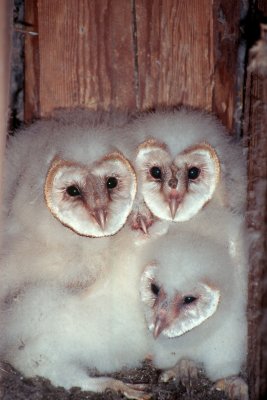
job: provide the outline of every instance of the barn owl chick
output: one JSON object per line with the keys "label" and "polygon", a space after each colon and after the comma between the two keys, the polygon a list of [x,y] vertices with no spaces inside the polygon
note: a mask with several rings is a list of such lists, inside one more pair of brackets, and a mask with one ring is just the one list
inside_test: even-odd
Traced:
{"label": "barn owl chick", "polygon": [[211,199],[221,206],[240,212],[244,209],[245,197],[245,165],[240,145],[230,139],[225,130],[214,117],[203,112],[181,108],[180,110],[170,111],[161,111],[144,115],[137,119],[130,127],[132,134],[137,137],[140,143],[138,147],[135,163],[139,186],[137,197],[140,203],[144,202],[154,216],[160,219],[177,222],[189,220],[197,214]]}
{"label": "barn owl chick", "polygon": [[135,173],[129,161],[123,154],[128,145],[129,139],[123,139],[118,128],[122,126],[126,121],[104,118],[104,123],[98,113],[94,113],[82,110],[60,112],[53,119],[39,121],[8,139],[6,171],[4,182],[5,191],[4,202],[4,241],[2,249],[1,264],[3,279],[2,290],[7,291],[10,284],[13,288],[22,281],[27,283],[41,279],[55,279],[66,282],[73,279],[84,282],[92,280],[107,262],[110,237],[123,227],[132,208],[136,190],[136,180]]}
{"label": "barn owl chick", "polygon": [[228,394],[232,392],[239,393],[237,398],[246,400],[247,388],[242,378],[237,377],[246,358],[246,273],[240,274],[234,265],[226,246],[189,231],[180,231],[170,230],[165,236],[160,239],[160,244],[151,246],[147,254],[153,261],[148,262],[141,279],[141,297],[144,307],[148,328],[151,333],[152,353],[155,366],[166,371],[161,375],[164,381],[173,378],[183,380],[190,370],[192,375],[197,374],[194,365],[203,365],[209,379],[216,382],[217,387],[225,390]]}
{"label": "barn owl chick", "polygon": [[115,234],[124,224],[131,210],[136,188],[134,171],[129,163],[121,153],[116,152],[112,152],[95,163],[89,168],[78,163],[55,158],[50,166],[45,183],[45,199],[48,207],[52,214],[64,225],[81,235],[93,237],[101,237]]}
{"label": "barn owl chick", "polygon": [[[102,392],[109,388],[121,392],[129,398],[136,399],[147,399],[151,397],[146,391],[145,385],[137,384],[133,385],[110,378],[107,374],[126,369],[140,366],[147,355],[149,337],[142,308],[140,306],[139,286],[142,263],[137,263],[139,257],[137,252],[124,251],[116,252],[114,247],[109,260],[109,273],[101,276],[89,287],[77,293],[71,292],[65,288],[54,285],[44,283],[26,288],[11,302],[2,309],[0,344],[0,353],[3,359],[9,362],[26,377],[41,376],[48,378],[56,386],[62,386],[68,389],[74,386],[79,387],[83,390]],[[121,232],[114,237],[116,249],[129,244]]]}

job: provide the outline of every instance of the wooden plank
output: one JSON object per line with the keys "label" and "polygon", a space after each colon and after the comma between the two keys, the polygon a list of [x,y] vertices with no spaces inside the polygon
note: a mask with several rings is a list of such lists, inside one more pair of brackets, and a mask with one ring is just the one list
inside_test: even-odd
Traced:
{"label": "wooden plank", "polygon": [[193,0],[189,1],[173,0],[136,0],[136,19],[137,35],[139,94],[140,109],[152,108],[156,105],[176,105],[180,103],[211,110],[212,98],[212,76],[214,68],[213,21],[212,0]]}
{"label": "wooden plank", "polygon": [[[84,106],[94,109],[99,108],[135,108],[134,62],[131,25],[132,19],[131,3],[118,0],[111,1],[107,0],[57,0],[52,2],[44,0],[36,0],[38,19],[38,43],[40,67],[39,76],[39,82],[33,78],[30,84],[39,86],[40,116],[48,115],[54,108],[61,107]],[[31,47],[26,45],[26,52],[31,51]],[[35,90],[28,87],[30,92]]]}
{"label": "wooden plank", "polygon": [[[260,75],[258,69],[248,71],[246,86],[245,119],[244,131],[248,152],[248,204],[247,221],[251,236],[252,242],[250,248],[250,268],[249,291],[248,314],[248,372],[250,392],[250,398],[254,400],[265,399],[267,392],[267,361],[266,357],[267,351],[267,273],[266,269],[267,265],[267,150],[267,69],[264,76]],[[267,16],[267,2],[258,2],[259,9]],[[249,62],[251,67],[252,56],[250,52]]]}
{"label": "wooden plank", "polygon": [[[236,75],[232,72],[236,69],[238,19],[239,1],[235,2],[234,13],[235,18],[231,19],[231,7],[228,0],[193,0],[186,2],[179,0],[134,0],[130,1],[112,0],[92,0],[68,1],[26,0],[26,21],[32,24],[39,33],[39,38],[26,36],[26,118],[51,113],[54,108],[61,107],[84,106],[94,109],[99,108],[145,109],[160,105],[177,105],[181,103],[214,111],[231,130],[233,121]],[[214,32],[217,28],[221,31],[215,36]],[[222,16],[226,19],[222,22]]]}
{"label": "wooden plank", "polygon": [[234,134],[235,124],[234,118],[237,105],[238,90],[243,91],[242,83],[238,89],[237,80],[243,77],[241,69],[238,70],[238,54],[240,38],[240,31],[239,22],[241,14],[241,8],[242,6],[241,1],[223,0],[216,0],[214,3],[214,36],[215,58],[214,81],[214,89],[212,103],[212,108],[215,113],[233,135]]}
{"label": "wooden plank", "polygon": [[[25,34],[25,85],[24,108],[24,118],[26,122],[38,117],[39,117],[40,113],[39,108],[40,110],[39,83],[40,78],[39,76],[40,72],[39,51],[39,35],[33,36]],[[34,32],[38,33],[38,17],[37,2],[34,0],[25,0],[25,24],[31,28]]]}

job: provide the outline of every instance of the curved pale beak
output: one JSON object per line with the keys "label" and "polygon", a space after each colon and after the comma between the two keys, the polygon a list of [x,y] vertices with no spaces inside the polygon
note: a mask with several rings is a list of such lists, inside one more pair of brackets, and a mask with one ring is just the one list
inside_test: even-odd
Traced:
{"label": "curved pale beak", "polygon": [[159,314],[156,319],[153,332],[153,336],[156,340],[163,330],[169,326],[167,315],[167,313],[162,310],[161,310]]}
{"label": "curved pale beak", "polygon": [[107,217],[107,212],[103,209],[96,209],[95,211],[94,209],[93,215],[96,221],[103,231],[105,229]]}
{"label": "curved pale beak", "polygon": [[140,227],[142,231],[146,234],[148,233],[146,222],[146,221],[141,215],[139,219],[140,223]]}
{"label": "curved pale beak", "polygon": [[172,218],[173,219],[174,219],[179,205],[180,203],[179,198],[177,197],[170,197],[169,200],[169,206]]}
{"label": "curved pale beak", "polygon": [[151,225],[152,225],[154,221],[153,221],[152,217],[150,218],[138,212],[137,214],[134,213],[131,220],[131,226],[133,230],[141,230],[144,234],[148,234],[149,233],[148,230]]}

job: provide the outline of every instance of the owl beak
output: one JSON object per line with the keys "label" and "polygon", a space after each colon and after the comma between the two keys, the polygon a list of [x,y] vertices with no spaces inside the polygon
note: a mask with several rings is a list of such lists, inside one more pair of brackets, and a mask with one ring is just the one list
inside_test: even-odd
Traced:
{"label": "owl beak", "polygon": [[169,197],[168,201],[172,219],[174,219],[178,208],[184,196],[184,193],[181,194],[180,191],[175,190],[177,189],[172,189],[169,195]]}
{"label": "owl beak", "polygon": [[145,221],[144,218],[143,219],[141,215],[140,217],[140,221],[139,219],[140,223],[140,227],[142,231],[146,234],[148,233],[147,226]]}
{"label": "owl beak", "polygon": [[172,218],[173,219],[174,219],[178,208],[179,204],[178,198],[173,197],[171,198],[170,198],[169,202],[169,206]]}
{"label": "owl beak", "polygon": [[93,215],[96,221],[103,231],[105,228],[107,216],[107,212],[102,209],[98,209],[94,211]]}
{"label": "owl beak", "polygon": [[158,337],[161,333],[165,329],[170,325],[170,320],[169,316],[170,312],[169,311],[170,305],[167,300],[165,294],[166,293],[160,293],[160,298],[159,296],[157,300],[159,301],[156,307],[157,308],[155,321],[153,333],[154,339],[158,338]]}
{"label": "owl beak", "polygon": [[154,339],[158,338],[158,337],[164,329],[168,327],[169,323],[168,322],[167,313],[162,310],[161,310],[159,315],[157,316],[154,327],[153,334]]}
{"label": "owl beak", "polygon": [[141,213],[139,213],[131,219],[131,226],[133,230],[141,230],[144,234],[148,234],[148,228],[152,225],[153,221],[148,219],[145,215],[144,217]]}

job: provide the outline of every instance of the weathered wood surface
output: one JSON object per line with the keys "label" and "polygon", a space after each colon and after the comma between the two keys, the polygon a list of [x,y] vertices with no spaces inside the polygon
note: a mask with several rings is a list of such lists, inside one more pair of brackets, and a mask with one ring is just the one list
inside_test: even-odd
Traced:
{"label": "weathered wood surface", "polygon": [[181,103],[203,108],[211,109],[213,88],[212,86],[214,65],[213,20],[212,2],[208,0],[194,1],[159,0],[155,1],[136,0],[136,9],[137,47],[139,93],[140,109],[152,107],[156,104],[175,105]]}
{"label": "weathered wood surface", "polygon": [[249,181],[248,192],[248,225],[253,238],[250,256],[250,262],[249,309],[249,369],[250,385],[252,392],[251,399],[258,399],[260,394],[266,393],[266,385],[267,367],[266,363],[267,351],[267,320],[266,316],[267,304],[266,300],[267,292],[267,276],[266,272],[267,262],[267,209],[266,205],[267,193],[267,117],[267,78],[265,84],[254,75],[251,80],[250,92],[251,96],[251,103],[248,111],[250,120],[248,125],[247,138],[249,144],[248,151],[248,177]]}
{"label": "weathered wood surface", "polygon": [[117,0],[99,0],[95,1],[79,0],[57,0],[52,2],[44,0],[26,0],[26,22],[29,16],[31,22],[34,15],[34,26],[38,32],[38,39],[28,37],[26,44],[26,55],[28,52],[30,58],[26,59],[27,82],[26,98],[28,91],[33,97],[30,102],[26,102],[26,114],[28,118],[32,115],[42,116],[50,114],[54,108],[63,107],[84,106],[94,109],[98,107],[105,108],[133,108],[135,103],[134,78],[134,58],[131,25],[132,21],[131,6],[130,2]]}
{"label": "weathered wood surface", "polygon": [[[40,74],[39,57],[39,35],[35,36],[25,35],[25,84],[24,88],[25,92],[24,99],[24,115],[25,121],[29,121],[36,117],[40,116],[40,98],[39,94],[40,86],[39,78]],[[38,14],[37,9],[35,6],[36,3],[35,0],[25,0],[25,19],[26,23],[30,25],[35,32],[38,33]]]}
{"label": "weathered wood surface", "polygon": [[229,129],[233,129],[233,117],[235,102],[237,46],[239,34],[238,23],[241,1],[217,0],[130,0],[56,0],[52,2],[45,0],[26,0],[26,21],[32,24],[39,34],[38,38],[28,36],[26,40],[26,82],[25,115],[27,120],[40,116],[48,115],[57,107],[83,106],[93,109],[97,108],[142,109],[152,108],[159,105],[173,105],[184,104],[215,111]]}
{"label": "weathered wood surface", "polygon": [[238,100],[242,102],[243,81],[242,70],[243,66],[238,65],[238,53],[240,42],[240,28],[239,23],[241,14],[245,12],[245,5],[238,1],[232,1],[218,0],[214,2],[214,13],[213,17],[214,23],[214,82],[212,109],[232,134],[240,132],[235,132],[236,128],[239,130],[240,122],[235,120],[241,118],[241,113],[242,105],[237,105]]}
{"label": "weathered wood surface", "polygon": [[[247,221],[249,229],[252,235],[252,244],[250,250],[250,264],[249,297],[248,307],[249,323],[248,327],[249,337],[248,346],[249,346],[248,369],[250,396],[251,399],[265,399],[267,394],[267,270],[266,272],[267,264],[267,68],[264,76],[260,74],[258,69],[248,71],[246,87],[245,110],[244,129],[245,139],[248,149],[248,204]],[[267,1],[258,1],[258,8],[267,16]],[[250,52],[249,65],[251,65],[252,57]]]}

